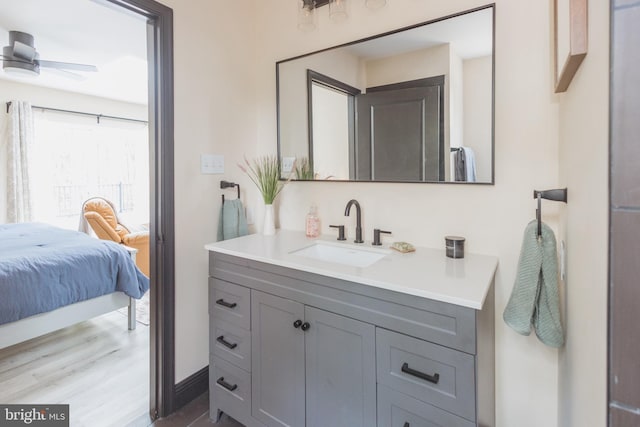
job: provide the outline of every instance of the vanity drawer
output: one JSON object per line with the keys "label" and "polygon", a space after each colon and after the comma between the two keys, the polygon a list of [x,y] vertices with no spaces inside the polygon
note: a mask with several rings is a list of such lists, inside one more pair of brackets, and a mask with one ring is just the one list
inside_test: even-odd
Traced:
{"label": "vanity drawer", "polygon": [[248,330],[238,327],[231,323],[218,319],[214,319],[211,323],[210,328],[210,354],[225,360],[239,367],[248,372],[251,370],[251,334]]}
{"label": "vanity drawer", "polygon": [[211,400],[212,406],[219,409],[233,417],[241,417],[245,414],[251,414],[251,382],[250,373],[246,372],[239,368],[217,357],[210,357],[210,367],[209,388],[211,395]]}
{"label": "vanity drawer", "polygon": [[216,319],[220,319],[250,331],[250,289],[248,288],[213,278],[209,278],[210,289],[209,300],[210,315]]}
{"label": "vanity drawer", "polygon": [[474,423],[428,404],[391,389],[383,385],[378,385],[377,394],[377,408],[378,414],[377,423],[377,427],[475,427]]}
{"label": "vanity drawer", "polygon": [[380,328],[376,328],[377,382],[470,420],[475,419],[475,360],[473,356],[465,353]]}

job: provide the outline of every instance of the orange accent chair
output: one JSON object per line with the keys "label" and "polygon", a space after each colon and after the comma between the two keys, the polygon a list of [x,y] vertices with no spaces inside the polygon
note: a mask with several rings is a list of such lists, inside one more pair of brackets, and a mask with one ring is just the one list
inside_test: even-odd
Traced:
{"label": "orange accent chair", "polygon": [[133,248],[137,249],[136,258],[136,264],[143,274],[149,277],[149,259],[150,255],[149,240],[149,230],[133,232],[120,223],[112,203],[101,197],[96,197],[85,201],[82,209],[84,217],[98,238],[105,240],[109,240]]}

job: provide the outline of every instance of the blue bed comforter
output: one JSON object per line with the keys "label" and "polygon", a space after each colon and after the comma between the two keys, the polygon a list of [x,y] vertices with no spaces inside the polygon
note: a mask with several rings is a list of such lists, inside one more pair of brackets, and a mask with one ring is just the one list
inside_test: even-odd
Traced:
{"label": "blue bed comforter", "polygon": [[117,291],[121,291],[134,298],[141,298],[149,287],[149,279],[137,269],[127,250],[122,246],[113,242],[95,239],[83,233],[61,229],[45,224],[34,223],[0,224],[0,324],[11,322],[37,314],[47,312],[57,308]]}

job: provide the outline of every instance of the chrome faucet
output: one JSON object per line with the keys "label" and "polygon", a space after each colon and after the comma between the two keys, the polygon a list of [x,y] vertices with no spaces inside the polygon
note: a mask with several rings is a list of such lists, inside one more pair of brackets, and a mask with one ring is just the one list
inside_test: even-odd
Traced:
{"label": "chrome faucet", "polygon": [[356,237],[354,241],[356,243],[363,243],[362,234],[361,213],[361,209],[360,205],[358,201],[353,199],[347,203],[345,211],[345,216],[350,216],[350,210],[352,205],[355,205],[356,209],[356,222],[357,220],[356,229]]}

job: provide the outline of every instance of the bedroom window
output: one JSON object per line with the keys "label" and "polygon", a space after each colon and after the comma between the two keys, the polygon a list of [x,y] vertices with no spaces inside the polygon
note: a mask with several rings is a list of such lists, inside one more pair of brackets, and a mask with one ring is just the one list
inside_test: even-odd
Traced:
{"label": "bedroom window", "polygon": [[106,198],[114,203],[120,216],[130,223],[148,223],[149,201],[149,158],[148,129],[146,124],[104,119],[99,124],[95,118],[45,111],[34,110],[35,140],[33,182],[35,220],[77,230],[82,203],[90,197],[99,196]]}

